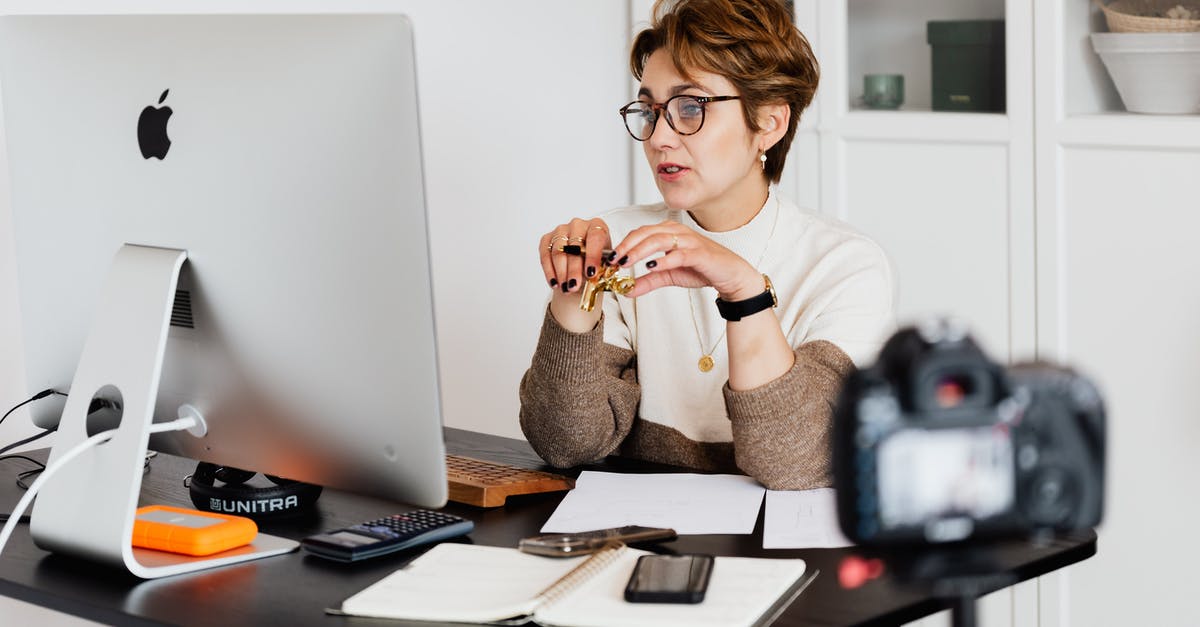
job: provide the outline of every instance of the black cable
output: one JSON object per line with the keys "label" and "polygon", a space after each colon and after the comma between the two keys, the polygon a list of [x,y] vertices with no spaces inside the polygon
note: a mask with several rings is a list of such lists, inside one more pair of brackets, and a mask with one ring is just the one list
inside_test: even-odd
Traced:
{"label": "black cable", "polygon": [[0,424],[2,424],[7,417],[24,405],[34,402],[55,394],[65,396],[67,395],[52,389],[46,389],[36,394],[32,397],[18,404],[7,411],[0,419]]}
{"label": "black cable", "polygon": [[44,471],[44,465],[42,468],[32,469],[18,473],[16,483],[19,487],[25,490],[29,490],[30,486],[24,482],[25,480],[38,475]]}
{"label": "black cable", "polygon": [[[20,459],[29,461],[40,466],[40,468],[24,471],[17,474],[17,485],[28,490],[28,485],[24,485],[23,480],[40,473],[45,469],[45,465],[34,459],[21,454],[3,455],[8,451],[45,437],[56,430],[49,429],[7,446],[0,448],[0,461],[11,459]],[[66,394],[52,389],[46,389],[25,400],[11,408],[0,417],[0,425],[13,413],[21,407],[52,395],[66,396]],[[11,514],[0,514],[0,524],[5,523],[11,518]],[[30,515],[24,515],[19,518],[20,523],[28,524],[30,520]]]}
{"label": "black cable", "polygon": [[44,464],[35,459],[19,453],[15,454],[7,455],[0,457],[0,462],[9,460],[14,459],[19,459],[33,463],[39,466],[44,468]]}
{"label": "black cable", "polygon": [[1,448],[0,449],[0,455],[2,455],[13,449],[45,437],[55,432],[53,429],[48,429],[22,440]]}
{"label": "black cable", "polygon": [[33,458],[20,454],[11,454],[13,455],[0,456],[0,462],[8,460],[17,459],[24,460],[36,465],[37,468],[23,471],[17,474],[16,483],[22,489],[28,490],[29,486],[25,483],[25,479],[27,479],[41,473],[45,469],[45,464]]}

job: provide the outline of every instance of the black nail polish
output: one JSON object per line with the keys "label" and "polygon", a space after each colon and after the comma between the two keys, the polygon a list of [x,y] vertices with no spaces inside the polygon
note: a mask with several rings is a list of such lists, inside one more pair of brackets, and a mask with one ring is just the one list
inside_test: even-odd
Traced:
{"label": "black nail polish", "polygon": [[569,290],[569,285],[567,282],[563,282],[561,286],[563,293],[567,293]]}
{"label": "black nail polish", "polygon": [[651,260],[646,263],[646,267],[649,268],[653,268],[657,265],[657,261],[655,260]]}
{"label": "black nail polish", "polygon": [[576,279],[572,278],[573,279],[570,279],[568,284],[569,288],[570,289],[574,289],[578,283]]}
{"label": "black nail polish", "polygon": [[552,278],[549,280],[549,284],[552,288],[553,287],[557,286],[558,282],[556,278]]}
{"label": "black nail polish", "polygon": [[591,278],[592,277],[594,276],[596,272],[596,268],[593,266],[589,266],[586,270],[587,277]]}
{"label": "black nail polish", "polygon": [[603,262],[608,265],[611,265],[616,255],[615,251],[610,251],[605,253],[603,257]]}
{"label": "black nail polish", "polygon": [[624,255],[626,256],[623,256],[618,260],[616,265],[625,265],[628,260],[628,255]]}

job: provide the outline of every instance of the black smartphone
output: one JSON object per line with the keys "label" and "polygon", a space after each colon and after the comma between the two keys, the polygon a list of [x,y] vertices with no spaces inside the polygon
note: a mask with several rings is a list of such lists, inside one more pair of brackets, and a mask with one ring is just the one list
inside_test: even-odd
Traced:
{"label": "black smartphone", "polygon": [[673,529],[635,526],[622,527],[575,533],[561,533],[540,535],[521,539],[518,547],[521,552],[554,557],[567,557],[593,553],[599,550],[611,541],[618,541],[629,544],[656,542],[673,540],[678,536]]}
{"label": "black smartphone", "polygon": [[639,558],[625,590],[625,600],[629,602],[652,603],[686,603],[695,604],[703,601],[714,563],[714,556],[701,554],[686,554],[684,555],[644,555]]}

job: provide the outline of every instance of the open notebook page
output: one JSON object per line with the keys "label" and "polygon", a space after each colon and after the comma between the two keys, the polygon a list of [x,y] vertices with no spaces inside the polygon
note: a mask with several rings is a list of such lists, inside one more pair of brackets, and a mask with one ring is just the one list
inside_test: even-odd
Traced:
{"label": "open notebook page", "polygon": [[764,559],[729,557],[717,557],[704,601],[698,605],[631,603],[624,601],[624,590],[638,557],[646,552],[627,549],[615,563],[556,602],[537,610],[536,619],[539,624],[549,626],[596,627],[703,627],[750,627],[805,573],[805,562],[800,559]]}
{"label": "open notebook page", "polygon": [[535,597],[587,557],[551,558],[525,554],[510,548],[444,543],[435,546],[404,569],[399,570],[348,599],[342,605],[341,612],[361,616],[418,620],[466,622],[491,622],[527,615],[533,611]]}

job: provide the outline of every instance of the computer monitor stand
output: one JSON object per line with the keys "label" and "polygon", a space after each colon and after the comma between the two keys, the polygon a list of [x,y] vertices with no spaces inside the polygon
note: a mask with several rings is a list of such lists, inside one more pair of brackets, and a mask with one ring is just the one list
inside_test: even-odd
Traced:
{"label": "computer monitor stand", "polygon": [[185,251],[125,244],[117,253],[105,281],[91,329],[86,340],[49,459],[50,464],[88,437],[88,409],[95,397],[119,401],[122,413],[119,426],[111,439],[92,448],[71,460],[46,482],[36,500],[31,519],[31,534],[40,548],[119,566],[144,579],[184,573],[290,552],[298,546],[294,541],[262,534],[249,546],[199,558],[132,547],[132,532],[178,276],[187,255]]}

